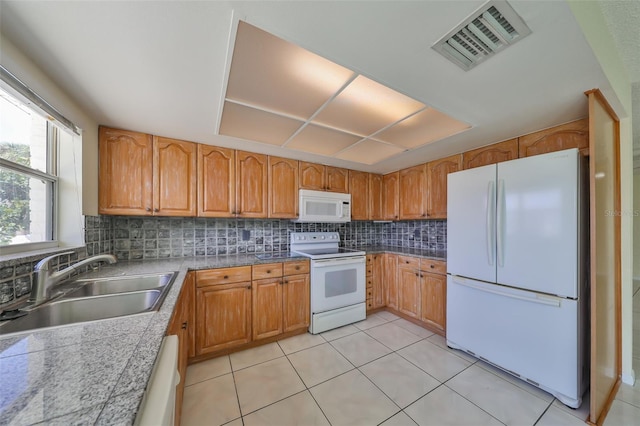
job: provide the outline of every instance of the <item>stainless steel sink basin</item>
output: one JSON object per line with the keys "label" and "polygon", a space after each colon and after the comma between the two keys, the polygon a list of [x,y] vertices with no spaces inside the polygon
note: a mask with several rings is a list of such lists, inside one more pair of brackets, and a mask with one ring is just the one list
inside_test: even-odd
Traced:
{"label": "stainless steel sink basin", "polygon": [[81,284],[82,286],[76,290],[70,292],[64,297],[82,297],[93,296],[144,290],[159,289],[166,286],[171,283],[176,273],[164,273],[162,274],[140,275],[131,276],[111,277],[87,280],[76,280],[73,284]]}
{"label": "stainless steel sink basin", "polygon": [[0,324],[0,334],[5,334],[30,330],[112,318],[148,312],[159,309],[178,272],[143,275],[111,277],[95,279],[77,280],[61,286],[65,293],[60,297],[34,308],[26,308],[27,315]]}

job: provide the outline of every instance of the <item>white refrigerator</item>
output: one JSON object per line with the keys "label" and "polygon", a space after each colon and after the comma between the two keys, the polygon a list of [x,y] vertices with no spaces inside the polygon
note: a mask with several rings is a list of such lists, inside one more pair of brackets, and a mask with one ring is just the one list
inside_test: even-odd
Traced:
{"label": "white refrigerator", "polygon": [[552,394],[565,404],[574,408],[579,406],[588,383],[589,368],[587,348],[588,280],[586,265],[588,242],[586,164],[576,148],[457,172],[448,175],[447,262],[447,342],[450,347],[464,350]]}

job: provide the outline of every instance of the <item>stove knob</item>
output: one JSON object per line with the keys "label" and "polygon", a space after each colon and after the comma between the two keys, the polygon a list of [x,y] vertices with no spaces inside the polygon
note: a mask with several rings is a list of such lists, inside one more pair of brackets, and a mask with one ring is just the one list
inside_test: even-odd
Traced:
{"label": "stove knob", "polygon": [[326,236],[321,236],[321,240],[322,238],[324,241],[325,237]]}

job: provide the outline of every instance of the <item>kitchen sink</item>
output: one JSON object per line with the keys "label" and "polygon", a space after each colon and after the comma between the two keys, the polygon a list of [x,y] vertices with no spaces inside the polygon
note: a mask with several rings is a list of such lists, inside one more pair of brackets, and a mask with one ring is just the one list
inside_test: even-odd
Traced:
{"label": "kitchen sink", "polygon": [[111,277],[87,280],[77,280],[73,282],[74,285],[81,284],[81,287],[66,294],[66,297],[82,297],[103,295],[126,292],[146,290],[159,289],[170,284],[175,276],[175,273],[170,273],[115,277]]}
{"label": "kitchen sink", "polygon": [[0,324],[0,335],[17,332],[125,316],[158,310],[162,303],[178,272],[167,273],[77,280],[61,286],[64,293],[53,300],[34,308],[27,307],[23,309],[26,315]]}

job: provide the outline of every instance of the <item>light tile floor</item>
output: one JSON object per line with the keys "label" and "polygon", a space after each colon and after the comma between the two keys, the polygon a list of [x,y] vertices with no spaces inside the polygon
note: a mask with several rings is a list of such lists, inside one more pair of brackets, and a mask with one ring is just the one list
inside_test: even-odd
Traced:
{"label": "light tile floor", "polygon": [[[588,394],[579,410],[569,409],[549,394],[540,390],[464,353],[447,348],[445,339],[388,312],[382,312],[368,316],[367,320],[314,336],[305,334],[189,366],[187,372],[182,425],[324,425],[502,425],[583,425],[588,413]],[[607,419],[606,426],[640,424],[640,388],[622,387]]]}

